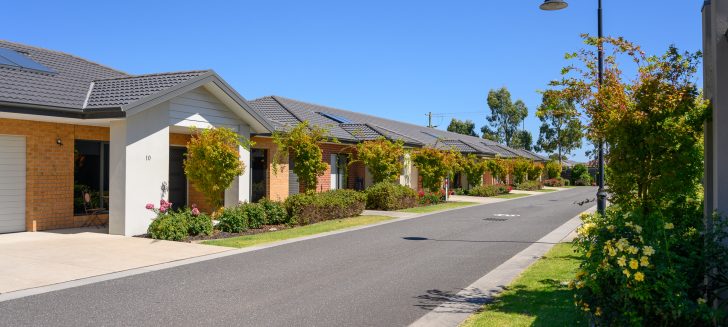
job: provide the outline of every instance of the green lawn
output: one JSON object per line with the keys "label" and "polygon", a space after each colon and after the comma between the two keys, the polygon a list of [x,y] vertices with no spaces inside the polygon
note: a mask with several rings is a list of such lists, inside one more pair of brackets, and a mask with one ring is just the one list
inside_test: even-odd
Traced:
{"label": "green lawn", "polygon": [[472,202],[445,202],[447,203],[442,203],[434,205],[420,207],[416,207],[405,209],[397,210],[398,212],[419,213],[428,213],[441,210],[457,208],[467,206],[474,205],[478,203]]}
{"label": "green lawn", "polygon": [[349,218],[325,221],[309,225],[303,226],[277,231],[215,240],[210,240],[202,242],[204,244],[240,248],[299,237],[337,230],[352,227],[371,224],[387,220],[394,219],[391,217],[369,215],[371,216],[360,216]]}
{"label": "green lawn", "polygon": [[502,198],[506,199],[517,198],[527,196],[531,195],[530,194],[516,193],[507,193],[509,194],[504,194],[493,196],[493,198]]}
{"label": "green lawn", "polygon": [[553,192],[558,190],[552,189],[539,189],[541,190],[536,190],[536,192]]}
{"label": "green lawn", "polygon": [[573,251],[573,246],[569,243],[562,243],[556,245],[543,257],[522,273],[493,303],[485,305],[482,311],[472,316],[463,323],[462,327],[499,326],[587,326],[587,320],[573,304],[573,294],[566,285],[574,275],[580,261]]}

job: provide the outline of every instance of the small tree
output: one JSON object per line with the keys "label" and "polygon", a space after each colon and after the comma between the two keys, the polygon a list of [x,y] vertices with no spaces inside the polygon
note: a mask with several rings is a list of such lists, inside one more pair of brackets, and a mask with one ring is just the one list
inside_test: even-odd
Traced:
{"label": "small tree", "polygon": [[506,183],[507,178],[511,171],[510,165],[508,161],[498,157],[494,159],[488,160],[486,165],[488,170],[491,174],[499,183],[504,184]]}
{"label": "small tree", "polygon": [[483,180],[483,176],[487,169],[486,162],[479,158],[473,154],[469,154],[462,157],[460,166],[467,179],[469,188],[481,185]]}
{"label": "small tree", "polygon": [[517,158],[512,161],[514,184],[520,184],[526,181],[528,177],[529,170],[531,169],[532,165],[532,161],[522,158]]}
{"label": "small tree", "polygon": [[279,147],[273,159],[273,164],[274,172],[278,171],[279,165],[288,163],[289,154],[293,156],[294,167],[293,170],[303,185],[306,191],[315,191],[318,183],[318,177],[323,175],[326,171],[327,165],[323,160],[322,151],[319,146],[319,142],[329,141],[338,142],[334,139],[328,140],[326,129],[309,125],[308,121],[304,121],[285,132],[277,132],[273,133],[273,141]]}
{"label": "small tree", "polygon": [[540,163],[533,163],[530,168],[528,172],[528,179],[534,181],[539,180],[541,176],[544,169],[544,165]]}
{"label": "small tree", "polygon": [[547,178],[551,179],[560,177],[562,169],[562,167],[559,163],[559,162],[555,160],[550,160],[552,161],[547,162],[545,166],[545,167]]}
{"label": "small tree", "polygon": [[364,164],[372,175],[373,182],[378,183],[384,181],[388,181],[395,182],[399,176],[403,168],[402,158],[404,154],[403,142],[400,140],[393,142],[384,138],[380,138],[375,140],[365,141],[356,145],[357,153],[357,160]]}
{"label": "small tree", "polygon": [[453,151],[445,151],[430,147],[425,147],[413,152],[412,157],[413,164],[417,167],[419,176],[421,176],[423,187],[433,192],[437,191],[441,188],[444,178],[450,175],[457,168],[456,157]]}
{"label": "small tree", "polygon": [[568,97],[567,93],[556,90],[548,90],[543,93],[542,103],[536,111],[536,115],[542,122],[537,143],[537,150],[542,150],[549,153],[556,152],[560,163],[564,155],[581,146],[581,142],[583,135],[583,128],[575,104],[575,100]]}
{"label": "small tree", "polygon": [[473,136],[477,136],[475,129],[475,124],[472,120],[467,120],[463,121],[453,118],[447,128],[448,131],[460,134]]}
{"label": "small tree", "polygon": [[240,160],[239,147],[249,148],[252,143],[230,129],[221,127],[201,130],[193,129],[193,134],[187,145],[187,153],[184,162],[184,170],[187,177],[193,184],[196,189],[202,193],[213,209],[223,206],[224,190],[230,186],[236,177],[242,175],[245,169],[244,163]]}

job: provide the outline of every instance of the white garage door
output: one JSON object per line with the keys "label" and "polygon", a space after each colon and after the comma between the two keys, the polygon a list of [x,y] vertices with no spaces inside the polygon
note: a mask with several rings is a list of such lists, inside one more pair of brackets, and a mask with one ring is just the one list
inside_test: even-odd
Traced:
{"label": "white garage door", "polygon": [[0,233],[4,233],[25,231],[25,213],[26,161],[26,153],[25,138],[16,136],[6,136],[0,135]]}

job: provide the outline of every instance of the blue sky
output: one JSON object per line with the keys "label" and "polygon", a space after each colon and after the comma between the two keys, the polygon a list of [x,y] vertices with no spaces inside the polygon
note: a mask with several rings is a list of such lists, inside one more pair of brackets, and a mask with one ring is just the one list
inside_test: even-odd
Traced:
{"label": "blue sky", "polygon": [[[540,99],[539,93],[564,65],[563,53],[581,48],[580,32],[596,34],[596,1],[571,0],[566,10],[551,13],[538,10],[541,0],[488,1],[207,1],[100,1],[90,2],[56,1],[45,3],[30,1],[9,1],[2,6],[5,14],[0,22],[1,39],[68,52],[134,74],[212,68],[248,99],[274,94],[424,125],[428,123],[425,113],[463,113],[436,117],[434,123],[445,129],[451,117],[474,120],[479,130],[489,110],[485,101],[489,89],[507,86],[515,99],[522,99],[530,110],[525,126],[537,138],[539,122],[534,113]],[[604,0],[604,30],[606,35],[622,36],[641,45],[649,53],[661,53],[672,43],[685,50],[697,51],[701,48],[701,0]],[[583,149],[571,154],[575,160],[586,160]]]}

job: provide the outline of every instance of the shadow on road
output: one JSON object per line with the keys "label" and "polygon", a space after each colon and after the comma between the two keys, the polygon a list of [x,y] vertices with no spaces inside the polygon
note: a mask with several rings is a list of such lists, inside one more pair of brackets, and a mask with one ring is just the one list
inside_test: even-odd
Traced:
{"label": "shadow on road", "polygon": [[531,244],[559,244],[557,243],[549,242],[527,241],[520,241],[498,240],[461,240],[453,239],[455,240],[439,239],[432,239],[424,237],[412,236],[402,237],[402,239],[412,241],[424,241],[447,242],[461,242],[484,243],[508,243]]}

